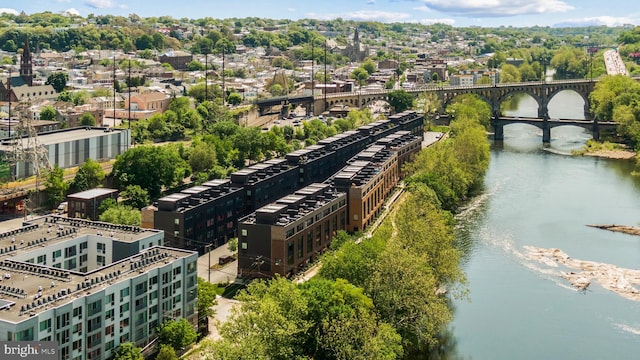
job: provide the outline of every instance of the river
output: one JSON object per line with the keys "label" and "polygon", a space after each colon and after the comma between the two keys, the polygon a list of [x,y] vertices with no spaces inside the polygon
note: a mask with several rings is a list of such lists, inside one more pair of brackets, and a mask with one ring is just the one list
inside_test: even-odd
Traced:
{"label": "river", "polygon": [[[447,359],[628,359],[640,357],[640,303],[628,300],[594,283],[584,292],[573,289],[570,283],[558,276],[558,270],[527,258],[524,246],[559,248],[575,259],[596,261],[634,269],[640,268],[640,238],[593,228],[584,225],[613,223],[638,226],[640,219],[640,180],[630,176],[633,162],[569,156],[571,150],[580,148],[592,135],[579,127],[562,127],[553,129],[551,145],[542,145],[541,130],[529,125],[507,125],[503,144],[492,144],[491,161],[485,180],[485,190],[458,218],[458,238],[465,250],[463,265],[468,277],[469,300],[455,300],[455,318],[451,325],[452,340]],[[550,117],[583,119],[581,98],[573,92],[562,92],[549,106]],[[535,101],[524,96],[515,109],[504,112],[512,116],[536,116]]]}

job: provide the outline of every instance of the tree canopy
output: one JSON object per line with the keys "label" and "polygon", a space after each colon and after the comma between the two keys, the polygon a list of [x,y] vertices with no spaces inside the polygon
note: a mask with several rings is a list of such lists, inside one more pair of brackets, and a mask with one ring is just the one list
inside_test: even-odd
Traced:
{"label": "tree canopy", "polygon": [[124,189],[130,185],[137,185],[146,190],[153,199],[159,195],[164,187],[170,188],[182,182],[187,173],[188,167],[185,161],[180,156],[177,151],[167,146],[137,146],[126,151],[117,158],[113,166],[112,174],[117,185],[120,189]]}

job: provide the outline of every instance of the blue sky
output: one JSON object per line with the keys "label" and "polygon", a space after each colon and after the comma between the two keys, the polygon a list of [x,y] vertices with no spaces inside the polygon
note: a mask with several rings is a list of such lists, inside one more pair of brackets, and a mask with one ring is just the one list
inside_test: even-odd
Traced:
{"label": "blue sky", "polygon": [[458,0],[234,0],[55,0],[0,0],[0,11],[17,12],[24,11],[29,14],[46,11],[57,12],[69,11],[85,17],[92,13],[96,15],[109,14],[126,16],[134,13],[142,17],[161,16],[196,18],[208,17],[219,18],[242,17],[257,17],[279,19],[287,18],[295,20],[303,18],[328,19],[342,18],[360,21],[440,23],[456,26],[512,26],[519,27],[539,25],[544,26],[564,26],[640,24],[640,8],[634,0]]}

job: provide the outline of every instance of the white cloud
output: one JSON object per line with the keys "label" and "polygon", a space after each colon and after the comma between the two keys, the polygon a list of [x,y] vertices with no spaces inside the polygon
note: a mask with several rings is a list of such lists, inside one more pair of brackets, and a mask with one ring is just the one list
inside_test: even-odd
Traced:
{"label": "white cloud", "polygon": [[538,14],[560,12],[564,12],[575,9],[573,6],[561,0],[419,0],[424,4],[434,10],[464,16],[475,16],[498,17],[534,14]]}
{"label": "white cloud", "polygon": [[17,10],[9,8],[0,8],[0,14],[5,13],[15,15],[19,15],[19,12]]}
{"label": "white cloud", "polygon": [[360,11],[356,11],[338,14],[327,14],[309,13],[305,15],[308,18],[312,18],[320,20],[329,20],[339,18],[361,21],[377,21],[385,23],[400,22],[410,19],[411,15],[405,13],[401,13],[380,11],[372,11],[362,10]]}
{"label": "white cloud", "polygon": [[376,0],[367,0],[366,3],[368,5],[374,5],[376,4]]}
{"label": "white cloud", "polygon": [[598,16],[596,17],[589,17],[578,19],[568,19],[560,23],[554,25],[554,27],[560,27],[599,26],[603,26],[601,25],[612,27],[617,26],[621,26],[627,24],[636,24],[639,22],[628,17]]}
{"label": "white cloud", "polygon": [[80,14],[80,13],[77,9],[73,8],[70,8],[63,11],[62,10],[62,14],[67,15],[75,15],[79,16]]}
{"label": "white cloud", "polygon": [[57,0],[57,2],[64,3],[69,3],[72,1],[70,0]]}
{"label": "white cloud", "polygon": [[442,18],[440,19],[420,19],[419,22],[426,25],[441,24],[449,25],[453,26],[455,22],[455,20],[454,19],[446,18]]}
{"label": "white cloud", "polygon": [[294,8],[288,8],[287,11],[290,12],[296,12],[296,9]]}
{"label": "white cloud", "polygon": [[412,9],[418,11],[427,12],[431,11],[431,9],[425,5],[420,5],[422,6],[415,7]]}
{"label": "white cloud", "polygon": [[128,6],[122,4],[118,4],[115,2],[111,0],[86,0],[85,4],[90,7],[98,9],[117,8],[126,9],[127,7]]}

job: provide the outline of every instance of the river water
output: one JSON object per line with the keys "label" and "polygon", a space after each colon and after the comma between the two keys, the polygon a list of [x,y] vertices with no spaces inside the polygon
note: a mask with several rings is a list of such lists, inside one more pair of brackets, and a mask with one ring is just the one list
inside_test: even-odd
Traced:
{"label": "river water", "polygon": [[[630,175],[633,162],[569,156],[571,150],[580,148],[592,135],[579,127],[562,127],[553,129],[551,145],[542,145],[541,131],[529,125],[509,125],[505,127],[503,144],[492,144],[491,161],[485,181],[485,190],[458,218],[458,239],[465,249],[464,266],[468,278],[469,300],[455,300],[455,318],[451,326],[452,340],[448,358],[483,359],[640,359],[640,303],[628,300],[594,283],[584,292],[574,290],[569,283],[558,275],[558,270],[528,259],[524,247],[559,248],[575,259],[596,261],[634,269],[640,268],[640,238],[588,227],[587,224],[610,224],[640,225],[640,180]],[[551,104],[549,111],[551,117],[583,119],[581,98],[573,92],[563,92]],[[535,116],[537,112],[533,99],[526,97],[520,100],[515,110],[506,110],[506,114],[513,116]]]}

